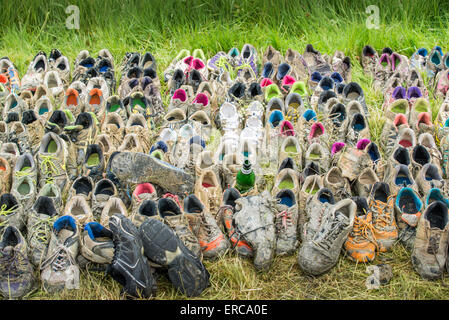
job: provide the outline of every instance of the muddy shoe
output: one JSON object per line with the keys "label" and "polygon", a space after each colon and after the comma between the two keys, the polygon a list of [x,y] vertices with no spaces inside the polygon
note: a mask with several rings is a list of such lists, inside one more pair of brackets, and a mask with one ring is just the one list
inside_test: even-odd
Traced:
{"label": "muddy shoe", "polygon": [[115,176],[119,181],[129,183],[140,183],[149,182],[157,185],[170,192],[178,194],[193,193],[194,183],[194,178],[185,172],[165,162],[159,160],[147,154],[140,153],[118,152],[111,155],[107,170],[108,174]]}
{"label": "muddy shoe", "polygon": [[173,285],[179,290],[189,296],[198,296],[210,285],[208,272],[198,257],[193,254],[184,244],[173,230],[160,221],[155,219],[148,219],[139,228],[140,237],[142,240],[145,256],[152,262],[168,268],[168,276]]}
{"label": "muddy shoe", "polygon": [[275,218],[277,239],[276,244],[276,255],[284,255],[293,253],[296,249],[298,245],[298,207],[295,194],[291,189],[282,189],[274,196],[279,200],[278,208],[278,212]]}
{"label": "muddy shoe", "polygon": [[274,213],[276,212],[275,203],[268,192],[266,190],[262,195],[245,197],[242,197],[236,200],[236,212],[234,215],[234,219],[237,230],[242,234],[244,239],[250,243],[255,250],[254,264],[256,269],[262,271],[267,271],[270,267],[274,257],[276,245],[276,237],[274,221]]}

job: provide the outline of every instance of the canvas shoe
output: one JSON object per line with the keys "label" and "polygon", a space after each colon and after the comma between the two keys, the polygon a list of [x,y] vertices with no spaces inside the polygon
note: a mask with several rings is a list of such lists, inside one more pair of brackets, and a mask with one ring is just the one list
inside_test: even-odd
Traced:
{"label": "canvas shoe", "polygon": [[44,196],[39,196],[31,209],[28,217],[27,226],[28,233],[27,234],[27,242],[29,246],[29,255],[31,258],[31,262],[36,266],[40,266],[46,256],[51,234],[51,229],[59,214],[56,210],[51,198]]}
{"label": "canvas shoe", "polygon": [[300,216],[300,220],[299,227],[301,238],[303,243],[312,239],[318,231],[320,226],[321,221],[329,208],[335,204],[335,200],[333,194],[330,189],[325,188],[321,188],[317,190],[306,199],[304,216]]}
{"label": "canvas shoe", "polygon": [[218,226],[217,222],[212,214],[206,210],[202,202],[194,195],[190,195],[184,199],[184,211],[189,221],[189,226],[198,239],[202,252],[204,258],[213,259],[223,255],[229,248],[230,244]]}
{"label": "canvas shoe", "polygon": [[276,202],[271,197],[267,190],[260,195],[246,197],[242,197],[236,200],[236,211],[234,214],[235,227],[243,234],[243,238],[255,249],[254,265],[257,270],[263,271],[267,271],[270,267],[274,257],[276,246],[276,236],[274,222],[274,217],[277,212],[275,208]]}
{"label": "canvas shoe", "polygon": [[411,258],[414,269],[419,273],[422,278],[431,280],[435,280],[442,277],[447,259],[448,233],[448,209],[446,203],[439,201],[435,201],[427,207],[418,223]]}
{"label": "canvas shoe", "polygon": [[188,249],[192,251],[193,254],[201,260],[203,256],[202,253],[201,247],[197,238],[191,229],[189,224],[189,220],[185,213],[181,209],[180,205],[174,199],[178,198],[164,197],[158,200],[158,208],[159,214],[163,219],[165,224],[169,226],[177,235]]}
{"label": "canvas shoe", "polygon": [[416,226],[417,226],[421,216],[423,207],[423,204],[421,200],[413,189],[407,187],[403,187],[397,194],[395,202],[395,214],[397,223],[399,230],[399,240],[409,249],[413,248],[416,232]]}
{"label": "canvas shoe", "polygon": [[109,229],[111,230],[113,237],[114,254],[111,263],[107,269],[107,273],[123,287],[122,293],[134,297],[141,297],[146,298],[150,297],[156,293],[157,286],[150,267],[144,255],[144,250],[141,235],[138,229],[132,223],[129,219],[122,215],[117,214],[112,216],[109,225]]}
{"label": "canvas shoe", "polygon": [[35,288],[36,284],[33,267],[28,258],[28,246],[24,238],[18,229],[12,226],[8,226],[5,230],[2,235],[0,243],[0,292],[3,297],[9,299],[16,299],[24,297],[28,294]]}
{"label": "canvas shoe", "polygon": [[122,198],[114,197],[110,197],[108,201],[105,204],[101,213],[100,220],[100,224],[104,225],[108,225],[111,217],[115,215],[124,215],[122,216],[127,217],[129,216],[125,205],[121,199]]}
{"label": "canvas shoe", "polygon": [[92,195],[92,210],[95,220],[99,220],[104,207],[108,202],[110,198],[118,196],[117,189],[115,185],[111,180],[105,178],[95,183]]}
{"label": "canvas shoe", "polygon": [[337,262],[340,254],[341,249],[354,224],[356,205],[351,199],[345,199],[332,206],[324,216],[317,233],[314,235],[313,239],[302,244],[299,251],[298,258],[298,263],[301,269],[308,274],[313,275],[319,275],[324,273],[331,269]]}
{"label": "canvas shoe", "polygon": [[140,226],[139,231],[142,240],[145,256],[152,262],[162,266],[168,269],[168,276],[174,287],[187,296],[199,296],[209,285],[209,273],[201,262],[182,242],[175,232],[158,220],[150,219]]}

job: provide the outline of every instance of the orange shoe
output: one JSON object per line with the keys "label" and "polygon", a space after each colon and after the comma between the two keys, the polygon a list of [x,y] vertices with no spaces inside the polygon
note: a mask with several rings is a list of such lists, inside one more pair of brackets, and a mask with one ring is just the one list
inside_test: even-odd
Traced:
{"label": "orange shoe", "polygon": [[377,245],[374,239],[373,234],[372,218],[372,214],[373,213],[369,212],[365,215],[360,215],[355,217],[354,221],[353,228],[346,241],[344,247],[346,251],[349,258],[350,259],[357,262],[370,262],[374,260],[376,253],[376,249]]}
{"label": "orange shoe", "polygon": [[398,227],[397,227],[394,215],[394,204],[395,196],[390,194],[388,183],[378,182],[373,185],[370,196],[369,202],[370,212],[372,212],[373,235],[377,242],[379,252],[387,252],[398,239]]}

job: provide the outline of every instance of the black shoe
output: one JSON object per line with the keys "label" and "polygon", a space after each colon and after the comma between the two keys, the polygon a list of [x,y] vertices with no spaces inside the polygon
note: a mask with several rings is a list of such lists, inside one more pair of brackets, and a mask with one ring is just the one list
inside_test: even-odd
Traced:
{"label": "black shoe", "polygon": [[111,277],[123,286],[124,293],[133,297],[142,297],[147,298],[155,294],[157,289],[156,282],[151,272],[148,262],[142,253],[142,242],[139,236],[139,232],[129,219],[119,213],[111,217],[109,223],[109,227],[113,234],[114,254],[113,259],[107,270]]}
{"label": "black shoe", "polygon": [[162,222],[156,219],[148,219],[140,226],[139,230],[144,249],[144,253],[149,260],[157,264],[168,268],[168,276],[174,286],[188,296],[198,296],[210,285],[209,278],[209,273],[199,259],[186,247],[173,230]]}

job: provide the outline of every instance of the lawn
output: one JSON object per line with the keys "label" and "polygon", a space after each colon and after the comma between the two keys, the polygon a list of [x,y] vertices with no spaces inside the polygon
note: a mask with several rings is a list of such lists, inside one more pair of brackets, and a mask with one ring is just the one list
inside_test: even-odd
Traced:
{"label": "lawn", "polygon": [[[125,51],[151,51],[157,60],[159,77],[163,82],[163,71],[180,49],[202,48],[208,58],[221,50],[226,51],[233,47],[241,48],[244,43],[251,43],[257,48],[261,57],[266,47],[272,45],[283,53],[290,47],[302,53],[308,42],[323,53],[332,54],[337,48],[352,58],[352,80],[359,82],[364,90],[371,113],[369,121],[372,136],[377,143],[383,123],[379,109],[383,102],[382,93],[373,91],[370,79],[363,75],[358,59],[364,45],[369,44],[379,51],[387,46],[400,53],[409,56],[419,47],[431,48],[439,44],[445,53],[449,48],[447,33],[449,22],[448,2],[430,1],[320,1],[243,1],[156,0],[143,2],[130,0],[48,1],[3,0],[0,12],[0,56],[8,56],[16,65],[22,75],[26,72],[28,65],[38,51],[43,50],[49,53],[52,48],[59,48],[72,62],[81,49],[87,49],[95,55],[101,48],[108,48],[114,56],[117,70]],[[392,251],[379,256],[375,262],[392,264],[394,277],[390,283],[378,290],[367,291],[365,287],[366,265],[353,263],[342,255],[336,267],[321,277],[313,278],[305,276],[296,265],[296,256],[276,258],[269,272],[257,273],[249,260],[241,259],[231,252],[218,261],[204,261],[211,275],[211,286],[197,299],[447,299],[449,290],[445,283],[449,278],[431,282],[422,280],[414,271],[410,261],[410,253],[398,243]],[[50,295],[41,290],[32,293],[28,299],[120,299],[120,286],[102,273],[82,271],[80,290]],[[163,276],[158,282],[160,289],[156,299],[183,299],[187,297],[178,294]],[[79,31],[67,29],[65,8],[70,5],[77,5],[80,11]],[[372,13],[367,13],[366,8],[372,4],[379,8],[379,28],[367,29],[367,20]],[[435,118],[440,102],[430,99]],[[166,92],[166,85],[162,83],[162,92]],[[164,102],[170,98],[164,95]]]}

